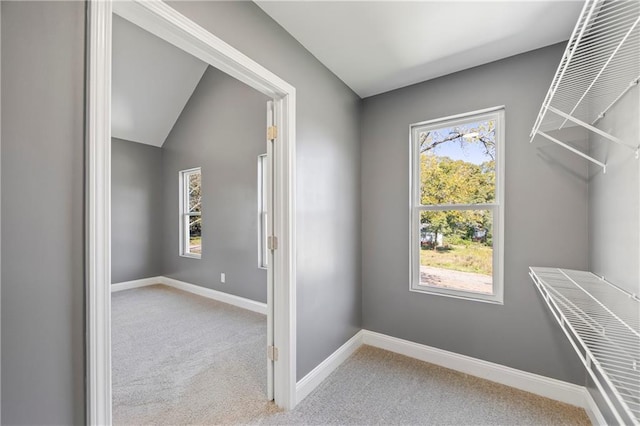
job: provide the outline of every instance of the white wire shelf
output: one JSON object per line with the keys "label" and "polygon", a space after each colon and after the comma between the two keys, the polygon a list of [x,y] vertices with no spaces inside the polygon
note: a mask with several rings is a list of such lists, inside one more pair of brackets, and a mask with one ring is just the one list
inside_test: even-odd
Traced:
{"label": "white wire shelf", "polygon": [[554,268],[530,267],[530,275],[552,313],[581,359],[602,395],[620,424],[629,424],[640,425],[640,300],[638,296],[625,291],[590,272]]}
{"label": "white wire shelf", "polygon": [[532,141],[538,134],[578,154],[601,167],[606,173],[606,164],[560,141],[547,133],[552,131],[575,125],[581,126],[613,142],[628,147],[638,157],[640,140],[624,141],[595,127],[599,120],[632,88],[640,83],[640,0],[587,0],[569,41],[560,64],[550,86],[530,135]]}

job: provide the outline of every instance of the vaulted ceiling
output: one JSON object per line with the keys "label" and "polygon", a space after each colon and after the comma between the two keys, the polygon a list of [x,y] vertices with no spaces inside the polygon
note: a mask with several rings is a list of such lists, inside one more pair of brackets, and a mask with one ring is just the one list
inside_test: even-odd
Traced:
{"label": "vaulted ceiling", "polygon": [[268,14],[359,95],[365,97],[402,87],[563,41],[568,39],[576,22],[584,1],[539,0],[535,1],[416,1],[412,2],[394,1],[283,1],[255,0],[256,4]]}
{"label": "vaulted ceiling", "polygon": [[[583,1],[430,1],[414,2],[392,1],[281,1],[255,0],[256,4],[282,26],[326,66],[363,98],[451,73],[559,42],[568,39],[583,5]],[[112,132],[113,137],[161,147],[206,70],[207,64],[114,14],[113,21]]]}
{"label": "vaulted ceiling", "polygon": [[161,147],[208,66],[189,54],[114,14],[113,21],[112,119],[112,137]]}

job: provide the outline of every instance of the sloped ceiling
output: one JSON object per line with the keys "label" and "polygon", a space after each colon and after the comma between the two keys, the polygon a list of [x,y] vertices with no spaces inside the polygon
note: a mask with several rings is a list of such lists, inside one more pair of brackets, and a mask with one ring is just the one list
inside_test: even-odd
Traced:
{"label": "sloped ceiling", "polygon": [[207,64],[122,18],[113,15],[112,123],[112,136],[118,138],[159,147],[163,144],[197,85],[206,69]]}
{"label": "sloped ceiling", "polygon": [[256,4],[268,14],[361,97],[367,97],[563,41],[568,39],[575,25],[584,1],[537,0],[533,1],[335,1],[286,1],[254,0]]}

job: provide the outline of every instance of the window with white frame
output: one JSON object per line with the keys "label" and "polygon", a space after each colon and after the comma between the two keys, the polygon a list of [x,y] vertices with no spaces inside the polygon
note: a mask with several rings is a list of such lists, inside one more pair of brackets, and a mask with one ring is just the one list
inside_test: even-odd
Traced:
{"label": "window with white frame", "polygon": [[259,268],[268,268],[268,258],[267,235],[268,230],[267,225],[268,216],[267,215],[267,172],[267,155],[263,154],[258,157],[258,238]]}
{"label": "window with white frame", "polygon": [[180,255],[186,257],[201,258],[202,250],[202,201],[201,178],[201,168],[194,168],[179,172],[180,180]]}
{"label": "window with white frame", "polygon": [[411,130],[411,290],[421,292],[496,303],[503,303],[502,259],[504,181],[503,176],[504,108],[492,109],[414,124]]}

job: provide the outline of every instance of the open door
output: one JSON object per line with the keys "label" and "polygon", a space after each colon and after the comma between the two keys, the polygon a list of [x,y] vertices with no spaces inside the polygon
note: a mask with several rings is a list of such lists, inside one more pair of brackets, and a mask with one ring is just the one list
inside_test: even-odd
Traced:
{"label": "open door", "polygon": [[275,116],[274,101],[267,101],[267,121],[266,142],[267,146],[266,173],[266,183],[267,212],[266,216],[267,254],[266,264],[267,268],[267,376],[267,392],[268,400],[274,400],[274,361],[277,360],[277,349],[275,349],[274,328],[274,252],[276,240],[274,236],[273,209],[274,200],[273,197],[274,180],[273,176],[274,164],[274,145],[276,137]]}

